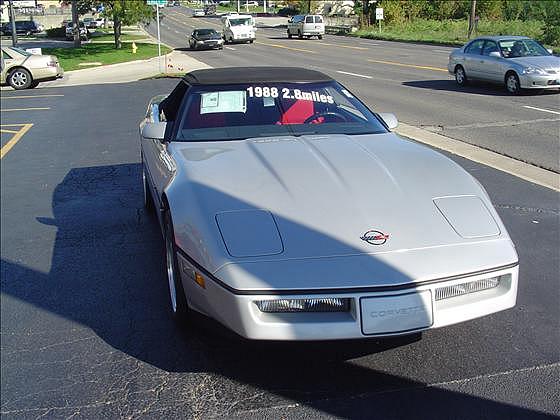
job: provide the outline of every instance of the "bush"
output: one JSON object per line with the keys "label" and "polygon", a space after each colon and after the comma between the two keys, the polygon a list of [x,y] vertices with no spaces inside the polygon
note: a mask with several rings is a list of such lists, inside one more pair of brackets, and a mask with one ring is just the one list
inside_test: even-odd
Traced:
{"label": "bush", "polygon": [[47,37],[50,38],[65,38],[65,28],[59,27],[54,27],[56,28],[51,28],[46,30]]}

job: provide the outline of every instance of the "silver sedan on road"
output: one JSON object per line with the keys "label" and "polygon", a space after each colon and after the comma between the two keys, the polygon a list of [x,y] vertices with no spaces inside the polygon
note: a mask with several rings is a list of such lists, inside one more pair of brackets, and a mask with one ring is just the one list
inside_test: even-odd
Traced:
{"label": "silver sedan on road", "polygon": [[538,42],[527,37],[515,36],[488,36],[474,39],[461,48],[455,50],[449,55],[448,71],[455,76],[456,82],[461,86],[466,85],[469,80],[480,80],[504,84],[508,92],[512,94],[519,94],[522,89],[560,89],[560,58],[555,56]]}

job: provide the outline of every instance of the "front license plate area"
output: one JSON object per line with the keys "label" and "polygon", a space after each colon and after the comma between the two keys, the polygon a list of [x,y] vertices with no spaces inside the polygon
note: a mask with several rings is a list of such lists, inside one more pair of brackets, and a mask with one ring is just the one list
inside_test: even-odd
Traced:
{"label": "front license plate area", "polygon": [[431,291],[427,290],[425,291],[408,293],[395,295],[361,298],[360,303],[361,309],[362,331],[363,335],[373,335],[402,333],[421,329],[429,327],[433,324],[433,316]]}

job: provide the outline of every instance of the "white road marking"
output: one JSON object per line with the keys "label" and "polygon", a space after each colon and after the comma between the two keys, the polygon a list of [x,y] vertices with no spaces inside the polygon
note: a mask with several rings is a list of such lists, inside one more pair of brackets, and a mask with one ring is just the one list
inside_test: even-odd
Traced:
{"label": "white road marking", "polygon": [[560,115],[560,112],[558,111],[549,110],[535,107],[529,106],[522,106],[525,108],[536,110],[540,111],[554,114],[559,115]]}
{"label": "white road marking", "polygon": [[232,47],[225,46],[224,48],[226,48],[226,49],[235,51],[236,49]]}
{"label": "white road marking", "polygon": [[431,50],[435,52],[449,53],[453,50],[447,50],[437,49],[433,49]]}
{"label": "white road marking", "polygon": [[337,71],[337,73],[354,76],[357,77],[365,78],[370,79],[373,77],[371,76],[365,75],[348,72],[342,71]]}
{"label": "white road marking", "polygon": [[370,45],[372,46],[376,46],[381,44],[377,43],[363,42],[360,42],[360,45],[366,45],[370,46]]}

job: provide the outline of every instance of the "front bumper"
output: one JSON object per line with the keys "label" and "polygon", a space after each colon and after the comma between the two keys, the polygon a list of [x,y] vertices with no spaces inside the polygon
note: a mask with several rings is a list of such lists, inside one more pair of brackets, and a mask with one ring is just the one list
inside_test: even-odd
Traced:
{"label": "front bumper", "polygon": [[[196,270],[186,258],[179,254],[179,262],[184,288],[192,308],[215,319],[240,335],[249,339],[270,340],[316,340],[355,339],[371,337],[402,335],[445,326],[477,318],[513,307],[516,302],[518,278],[518,265],[490,272],[442,281],[431,282],[392,290],[359,292],[346,291],[342,292],[321,291],[303,295],[277,294],[239,294],[229,290],[210,279],[206,279],[205,290],[194,282],[191,275],[184,273],[192,273]],[[402,325],[410,325],[410,314],[396,312],[392,319],[386,319],[393,328],[372,332],[365,326],[371,324],[371,320],[363,319],[369,316],[385,316],[386,306],[375,312],[375,298],[411,295],[412,294],[422,295],[425,299],[425,308],[421,308],[429,317],[429,322],[417,328],[401,328]],[[345,298],[350,300],[349,310],[345,312],[299,313],[271,313],[261,312],[255,302],[259,300],[288,299],[305,299],[307,298]],[[436,300],[436,289],[448,286],[453,286],[497,276],[502,279],[497,287],[441,300]],[[407,321],[398,318],[406,315]]]}
{"label": "front bumper", "polygon": [[539,75],[538,74],[520,75],[520,84],[521,88],[526,89],[560,89],[560,73],[555,74]]}
{"label": "front bumper", "polygon": [[199,49],[203,49],[203,48],[207,49],[220,48],[223,46],[223,42],[217,41],[205,41],[202,43],[197,43],[196,46]]}

